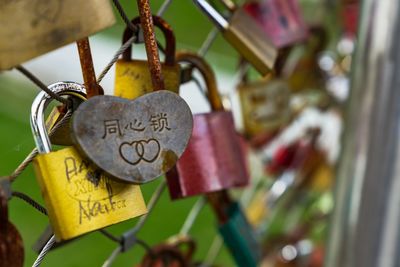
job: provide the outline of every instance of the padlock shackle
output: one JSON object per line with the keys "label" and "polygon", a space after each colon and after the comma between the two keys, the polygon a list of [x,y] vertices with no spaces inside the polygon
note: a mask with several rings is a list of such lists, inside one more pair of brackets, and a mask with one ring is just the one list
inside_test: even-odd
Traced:
{"label": "padlock shackle", "polygon": [[221,98],[217,88],[217,84],[215,76],[213,71],[211,67],[202,57],[197,54],[189,52],[179,52],[176,56],[176,61],[183,63],[189,63],[201,73],[206,84],[206,88],[208,93],[208,98],[212,111],[220,111],[224,110]]}
{"label": "padlock shackle", "polygon": [[[171,26],[163,19],[161,17],[152,15],[154,25],[161,30],[165,38],[166,43],[165,52],[165,65],[169,66],[173,66],[175,63],[176,41],[174,33]],[[122,59],[129,62],[132,58],[132,45],[126,49],[122,55]],[[122,42],[124,43],[128,41],[133,35],[132,30],[128,27],[124,30]],[[140,25],[140,17],[135,17],[131,22],[135,25]]]}
{"label": "padlock shackle", "polygon": [[196,246],[197,247],[195,242],[193,239],[186,235],[179,235],[170,239],[168,243],[171,245],[175,246],[177,249],[181,251],[181,247],[186,246],[187,248],[184,254],[185,259],[189,262],[192,260],[193,255],[196,250]]}
{"label": "padlock shackle", "polygon": [[213,7],[205,0],[193,0],[196,5],[209,17],[220,30],[228,29],[229,25],[229,22]]}
{"label": "padlock shackle", "polygon": [[[39,153],[51,153],[51,143],[46,128],[45,123],[44,112],[47,107],[53,98],[43,91],[41,91],[36,97],[33,102],[31,108],[31,115],[30,119],[31,127],[35,143]],[[84,86],[80,84],[73,82],[58,82],[48,86],[49,90],[59,95],[68,95],[72,93],[76,93],[85,97],[86,95],[86,90]]]}

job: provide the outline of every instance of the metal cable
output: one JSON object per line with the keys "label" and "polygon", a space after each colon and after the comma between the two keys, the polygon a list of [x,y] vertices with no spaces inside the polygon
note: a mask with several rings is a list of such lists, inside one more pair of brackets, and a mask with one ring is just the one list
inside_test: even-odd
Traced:
{"label": "metal cable", "polygon": [[205,56],[205,55],[208,51],[215,40],[219,32],[219,31],[215,26],[209,33],[206,38],[198,52],[199,55],[201,56]]}
{"label": "metal cable", "polygon": [[50,96],[54,99],[64,104],[69,105],[69,100],[62,97],[53,92],[42,82],[35,76],[21,65],[14,67],[23,74],[30,80],[35,84],[42,90],[44,91]]}
{"label": "metal cable", "polygon": [[[34,148],[28,155],[13,172],[13,173],[6,177],[12,182],[20,175],[33,160],[38,153],[38,152],[37,148]],[[64,116],[50,131],[49,135],[50,137],[61,127],[68,122],[72,115],[72,111],[68,110],[66,114]]]}
{"label": "metal cable", "polygon": [[188,235],[188,234],[192,227],[194,223],[198,217],[202,209],[205,205],[206,204],[206,200],[204,197],[200,197],[193,206],[188,215],[179,233],[181,235]]}
{"label": "metal cable", "polygon": [[41,251],[39,255],[32,266],[33,267],[39,267],[42,262],[44,258],[52,247],[56,241],[55,242],[55,237],[53,234],[50,239],[48,241],[44,247]]}
{"label": "metal cable", "polygon": [[108,72],[114,64],[118,59],[121,54],[129,47],[131,46],[134,41],[135,43],[136,38],[137,38],[136,36],[132,36],[129,40],[124,43],[115,54],[111,60],[103,70],[97,79],[97,83],[100,83],[104,77]]}
{"label": "metal cable", "polygon": [[117,243],[121,243],[122,239],[117,237],[113,235],[107,231],[103,229],[100,229],[99,232],[106,237],[113,241]]}
{"label": "metal cable", "polygon": [[165,180],[160,183],[155,192],[152,196],[149,202],[148,207],[148,213],[147,213],[141,217],[137,223],[134,228],[133,228],[129,231],[126,232],[126,235],[130,236],[134,235],[142,228],[148,217],[151,213],[154,207],[157,203],[161,195],[165,189],[166,187],[166,182]]}
{"label": "metal cable", "polygon": [[[127,231],[122,235],[126,238],[134,238],[138,231],[142,228],[144,224],[154,207],[155,206],[166,187],[166,182],[165,180],[160,183],[155,192],[152,196],[149,202],[148,207],[148,213],[147,213],[141,217],[134,227],[130,230]],[[115,260],[118,255],[123,252],[123,247],[122,246],[118,246],[110,255],[105,261],[102,266],[103,267],[109,267]],[[132,246],[135,244],[140,244],[140,240],[136,239],[135,238],[135,242],[133,242]],[[126,250],[129,248],[124,248]]]}
{"label": "metal cable", "polygon": [[162,5],[159,9],[157,13],[157,16],[161,17],[165,12],[168,8],[172,2],[172,0],[165,0]]}
{"label": "metal cable", "polygon": [[118,0],[113,0],[113,3],[117,10],[118,10],[119,14],[123,20],[126,25],[135,33],[137,33],[139,29],[136,25],[132,24],[132,23],[125,12],[122,6]]}
{"label": "metal cable", "polygon": [[22,173],[26,168],[32,161],[38,153],[38,151],[36,148],[32,150],[28,155],[20,164],[14,171],[11,175],[7,176],[8,179],[12,182],[19,176],[22,174]]}
{"label": "metal cable", "polygon": [[105,261],[102,266],[103,267],[110,267],[113,262],[114,262],[116,258],[122,251],[122,247],[120,246],[118,247],[117,247]]}
{"label": "metal cable", "polygon": [[[38,152],[37,148],[34,148],[28,155],[13,172],[13,173],[6,177],[12,182],[21,174],[32,161],[38,153]],[[65,124],[70,118],[73,112],[69,111],[64,115],[64,116],[51,130],[48,136],[52,136],[54,132]]]}
{"label": "metal cable", "polygon": [[[140,218],[137,224],[130,230],[125,233],[129,235],[135,235],[143,226],[147,219],[166,187],[166,182],[162,181],[153,195],[148,205],[148,213]],[[206,202],[204,198],[200,198],[192,208],[180,231],[182,233],[188,233],[193,224]],[[136,36],[133,36],[119,48],[119,49],[97,78],[97,82],[100,83],[104,77],[115,63],[123,52],[136,40]],[[43,90],[56,100],[65,104],[70,102],[66,99],[61,97],[53,93],[38,79],[24,68],[18,65],[17,69]],[[35,148],[9,177],[12,182],[17,177],[18,177],[26,167],[30,163],[37,153]],[[217,35],[218,31],[215,27],[208,35],[205,41],[201,47],[198,53],[203,56],[206,54]],[[19,197],[44,214],[47,214],[46,209],[28,196],[19,192],[13,192],[13,196]],[[54,234],[46,244],[33,265],[35,267],[40,265],[44,258],[55,242]],[[133,31],[137,31],[139,28],[132,24],[123,9],[118,0],[113,0],[114,4],[123,20]],[[122,250],[122,246],[118,246],[109,257],[102,266],[110,266],[111,264]],[[172,0],[166,0],[159,9],[157,15],[161,16],[166,10],[172,2]],[[116,242],[120,242],[121,240],[104,230],[100,230],[101,233]],[[144,241],[136,239],[136,243],[142,245],[146,250],[151,251],[151,249]],[[70,118],[71,114],[69,114],[69,117],[65,116],[53,129],[51,132],[54,132],[57,128],[62,126],[62,121]]]}
{"label": "metal cable", "polygon": [[199,90],[205,99],[208,100],[208,91],[206,90],[205,89],[202,85],[198,78],[194,76],[192,76],[191,79],[198,87],[201,90]]}
{"label": "metal cable", "polygon": [[216,235],[213,240],[209,250],[207,253],[206,259],[204,260],[204,264],[200,265],[202,266],[200,267],[211,266],[216,259],[219,253],[221,248],[222,248],[223,242],[222,238],[218,235]]}
{"label": "metal cable", "polygon": [[43,214],[47,216],[47,212],[46,208],[41,205],[32,198],[29,196],[21,192],[13,191],[12,194],[12,196],[16,197],[24,201]]}

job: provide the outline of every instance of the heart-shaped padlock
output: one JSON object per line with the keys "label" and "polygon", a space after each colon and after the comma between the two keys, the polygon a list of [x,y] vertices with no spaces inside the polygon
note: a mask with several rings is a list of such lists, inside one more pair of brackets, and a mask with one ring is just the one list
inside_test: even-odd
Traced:
{"label": "heart-shaped padlock", "polygon": [[176,94],[168,91],[161,90],[130,100],[112,96],[95,96],[81,104],[74,114],[72,125],[73,135],[79,149],[85,155],[95,164],[112,177],[127,182],[141,184],[148,182],[163,174],[173,167],[186,148],[191,134],[193,125],[192,114],[189,107],[183,99]]}

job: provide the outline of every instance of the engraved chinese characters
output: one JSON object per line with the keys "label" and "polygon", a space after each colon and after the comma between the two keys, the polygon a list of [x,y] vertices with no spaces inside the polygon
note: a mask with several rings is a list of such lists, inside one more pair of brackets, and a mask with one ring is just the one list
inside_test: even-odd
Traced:
{"label": "engraved chinese characters", "polygon": [[[57,240],[66,240],[94,230],[100,229],[113,224],[141,215],[147,212],[145,204],[139,187],[111,180],[100,170],[87,160],[81,157],[74,147],[68,147],[51,153],[51,145],[44,126],[44,111],[50,99],[46,93],[42,92],[37,97],[32,105],[31,124],[39,154],[34,160],[34,167],[46,206],[52,228]],[[75,83],[57,83],[49,86],[49,89],[58,94],[65,94],[69,92],[83,92],[83,86]]]}
{"label": "engraved chinese characters", "polygon": [[81,151],[100,168],[113,177],[126,182],[140,184],[149,182],[172,168],[185,149],[191,135],[193,123],[191,111],[185,101],[176,94],[163,90],[150,93],[133,100],[128,100],[112,96],[96,96],[82,104],[74,114],[72,125],[74,136]]}
{"label": "engraved chinese characters", "polygon": [[17,65],[23,62],[64,45],[92,34],[112,25],[115,20],[109,1],[105,0],[20,0],[16,1],[4,0],[0,0],[0,38],[0,70],[6,69]]}

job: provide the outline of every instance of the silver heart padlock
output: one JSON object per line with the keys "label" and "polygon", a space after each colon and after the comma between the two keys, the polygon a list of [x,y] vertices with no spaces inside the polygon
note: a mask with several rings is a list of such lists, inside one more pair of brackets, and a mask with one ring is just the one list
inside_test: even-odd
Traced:
{"label": "silver heart padlock", "polygon": [[83,155],[87,156],[92,162],[112,177],[130,183],[141,184],[149,182],[171,169],[185,150],[191,135],[193,124],[192,114],[188,105],[180,96],[169,91],[161,90],[140,97],[133,100],[129,100],[113,96],[102,95],[93,97],[81,104],[74,114],[72,121],[72,134],[77,147]]}

